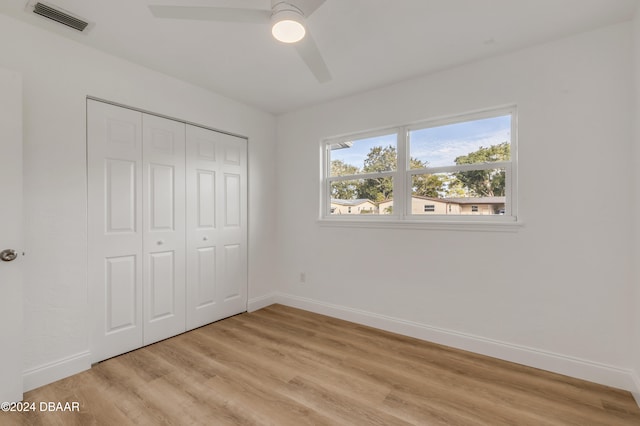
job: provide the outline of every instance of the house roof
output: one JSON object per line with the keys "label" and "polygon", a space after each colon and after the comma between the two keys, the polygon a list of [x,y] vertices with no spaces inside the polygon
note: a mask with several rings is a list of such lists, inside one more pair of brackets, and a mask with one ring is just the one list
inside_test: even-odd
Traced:
{"label": "house roof", "polygon": [[[417,199],[421,200],[437,202],[442,203],[450,203],[467,205],[474,204],[472,205],[483,204],[506,204],[506,197],[502,196],[494,197],[457,197],[445,198],[429,197],[413,195],[411,199]],[[380,204],[394,201],[392,199],[388,199],[377,204]]]}
{"label": "house roof", "polygon": [[441,199],[439,200],[444,200],[446,202],[451,202],[459,204],[505,204],[507,198],[503,196],[495,196],[493,197],[457,197]]}
{"label": "house roof", "polygon": [[372,203],[370,204],[375,204],[375,203],[368,199],[359,199],[349,200],[335,199],[331,199],[331,203],[334,204],[342,205],[347,206],[355,206],[363,204],[367,202]]}
{"label": "house roof", "polygon": [[413,195],[412,198],[413,199],[419,199],[428,201],[441,202],[447,202],[448,200],[446,199],[434,197],[430,197]]}

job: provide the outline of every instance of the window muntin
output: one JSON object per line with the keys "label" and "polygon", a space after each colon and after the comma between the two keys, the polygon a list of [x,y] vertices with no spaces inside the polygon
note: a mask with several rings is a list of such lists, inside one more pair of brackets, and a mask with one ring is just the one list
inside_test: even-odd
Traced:
{"label": "window muntin", "polygon": [[[460,221],[465,219],[503,221],[515,221],[515,129],[515,108],[507,108],[382,131],[377,133],[330,139],[324,142],[323,217],[338,218],[334,202],[348,200],[369,201],[375,206],[367,217],[394,221],[411,220],[449,220]],[[365,215],[354,216],[355,210],[350,219],[365,219]],[[351,166],[345,174],[346,165]]]}

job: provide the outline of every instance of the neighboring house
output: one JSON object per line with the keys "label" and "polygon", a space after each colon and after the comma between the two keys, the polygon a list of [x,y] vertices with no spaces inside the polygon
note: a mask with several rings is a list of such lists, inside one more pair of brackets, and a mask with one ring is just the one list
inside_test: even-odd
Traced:
{"label": "neighboring house", "polygon": [[452,203],[445,199],[432,197],[412,196],[411,205],[411,214],[415,215],[430,214],[438,215],[455,214],[460,214],[460,206],[456,203]]}
{"label": "neighboring house", "polygon": [[[412,196],[411,214],[416,215],[430,214],[433,215],[486,215],[503,214],[505,207],[505,197],[448,198],[438,198],[432,197]],[[393,200],[389,199],[378,204],[378,210],[380,214],[392,214],[393,210]]]}
{"label": "neighboring house", "polygon": [[392,214],[393,210],[393,199],[389,199],[378,203],[378,208],[379,214]]}
{"label": "neighboring house", "polygon": [[335,214],[339,215],[344,214],[373,214],[378,212],[377,204],[368,199],[361,199],[349,200],[331,199],[331,214]]}
{"label": "neighboring house", "polygon": [[494,197],[460,198],[448,198],[447,201],[451,203],[456,203],[459,207],[461,211],[456,214],[469,215],[487,215],[504,214],[505,210],[506,197],[502,196],[496,196]]}

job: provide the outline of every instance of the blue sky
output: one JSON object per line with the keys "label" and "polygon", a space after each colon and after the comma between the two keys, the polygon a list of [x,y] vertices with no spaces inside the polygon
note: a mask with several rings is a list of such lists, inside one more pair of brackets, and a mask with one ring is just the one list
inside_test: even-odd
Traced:
{"label": "blue sky", "polygon": [[[464,122],[418,130],[410,132],[410,156],[428,162],[429,166],[434,167],[454,165],[456,157],[475,151],[481,146],[486,147],[511,140],[511,115]],[[366,157],[371,148],[377,146],[396,145],[396,134],[392,134],[367,139],[355,140],[351,148],[340,149],[331,151],[331,160],[341,160],[348,164],[362,168]]]}

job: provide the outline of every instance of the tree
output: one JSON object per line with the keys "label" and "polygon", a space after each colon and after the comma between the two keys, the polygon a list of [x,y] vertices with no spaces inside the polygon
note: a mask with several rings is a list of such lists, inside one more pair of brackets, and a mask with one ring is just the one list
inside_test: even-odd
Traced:
{"label": "tree", "polygon": [[412,189],[413,195],[438,198],[444,195],[444,186],[445,180],[439,175],[430,174],[428,175],[414,175],[412,179]]}
{"label": "tree", "polygon": [[341,160],[331,160],[331,176],[344,176],[357,174],[359,171],[358,167],[348,164]]}
{"label": "tree", "polygon": [[363,172],[368,173],[390,171],[396,170],[397,166],[397,155],[396,148],[392,146],[383,147],[379,146],[372,147],[364,161],[364,165]]}
{"label": "tree", "polygon": [[[331,184],[331,198],[338,199],[347,200],[356,198],[358,194],[358,181],[338,181]],[[357,174],[359,171],[358,167],[344,163],[342,160],[333,160],[331,163],[331,176],[344,176]]]}
{"label": "tree", "polygon": [[[372,173],[388,171],[393,171],[397,169],[397,153],[396,148],[392,146],[382,147],[378,146],[371,149],[365,160],[364,165],[363,172],[368,173]],[[358,190],[358,198],[367,198],[377,202],[383,201],[393,197],[393,183],[391,177],[385,177],[365,180],[360,186]],[[413,193],[417,195],[431,197],[438,197],[443,191],[443,180],[440,176],[434,175],[415,175],[413,179],[412,186]],[[410,169],[422,169],[427,167],[427,163],[415,158],[410,158]]]}
{"label": "tree", "polygon": [[[481,196],[505,196],[505,171],[497,169],[489,169],[487,170],[478,170],[464,171],[455,173],[455,177],[472,195]],[[469,164],[473,164],[503,161],[508,161],[510,158],[510,145],[507,141],[497,145],[493,145],[485,148],[481,146],[479,149],[464,156],[460,156],[455,159],[456,165]]]}
{"label": "tree", "polygon": [[[363,173],[372,173],[397,170],[397,155],[396,148],[392,146],[383,147],[377,146],[371,148],[364,161]],[[379,177],[381,178],[367,179],[358,186],[358,198],[364,198],[369,199],[375,202],[380,202],[393,197],[393,183],[391,177]]]}
{"label": "tree", "polygon": [[463,186],[462,182],[456,178],[455,174],[447,174],[445,180],[444,184],[445,190],[445,198],[466,197],[470,194],[467,188]]}

